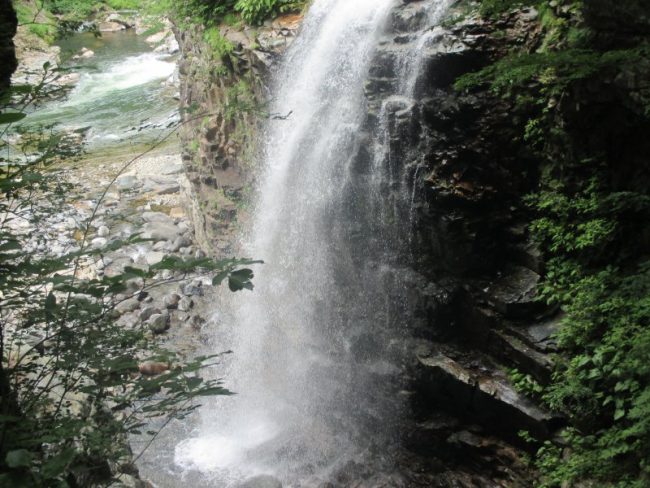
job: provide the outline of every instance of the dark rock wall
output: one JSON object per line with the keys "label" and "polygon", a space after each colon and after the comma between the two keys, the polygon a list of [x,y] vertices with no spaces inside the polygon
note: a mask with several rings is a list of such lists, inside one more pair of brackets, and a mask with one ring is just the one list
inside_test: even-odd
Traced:
{"label": "dark rock wall", "polygon": [[[527,335],[527,329],[554,314],[533,301],[543,264],[526,231],[531,216],[522,203],[522,196],[534,189],[537,179],[537,161],[528,151],[521,137],[526,118],[514,115],[508,103],[487,91],[468,94],[457,92],[452,85],[459,76],[489,64],[513,46],[534,50],[540,41],[537,14],[534,10],[523,10],[497,21],[486,21],[470,15],[455,23],[449,20],[465,15],[462,7],[453,7],[436,32],[434,47],[425,53],[421,74],[412,99],[404,102],[389,114],[393,154],[391,171],[401,173],[400,179],[408,184],[389,197],[397,202],[404,217],[410,214],[411,238],[399,261],[413,271],[413,288],[421,293],[413,309],[415,334],[432,341],[451,343],[457,348],[485,353],[504,365],[525,366],[542,380],[548,376],[549,362],[535,354],[535,339]],[[383,100],[380,86],[396,85],[399,63],[392,57],[404,49],[405,42],[417,42],[417,37],[408,38],[409,25],[405,18],[418,19],[417,9],[426,7],[426,1],[410,3],[395,12],[391,30],[381,44],[366,91],[371,111],[369,126],[373,124],[373,108]]]}
{"label": "dark rock wall", "polygon": [[[411,435],[413,451],[445,459],[453,451],[453,472],[475,472],[477,486],[486,486],[498,479],[510,486],[530,486],[525,469],[499,471],[499,463],[516,464],[517,454],[489,465],[488,459],[504,448],[491,435],[517,449],[524,448],[517,433],[524,429],[540,437],[551,437],[562,422],[513,387],[509,372],[512,367],[546,384],[553,366],[549,354],[555,349],[550,335],[557,330],[557,312],[534,301],[543,266],[540,254],[528,237],[527,226],[532,218],[521,199],[537,185],[539,164],[522,140],[527,114],[516,115],[509,103],[486,90],[465,94],[454,89],[453,83],[459,76],[486,66],[515,46],[533,52],[541,41],[538,13],[527,9],[490,22],[468,14],[461,2],[455,2],[424,51],[421,74],[411,98],[399,96],[400,58],[421,39],[426,1],[414,1],[396,8],[386,36],[381,40],[366,87],[369,114],[365,133],[376,135],[381,126],[382,108],[387,112],[389,155],[382,166],[384,185],[381,190],[384,222],[389,214],[388,227],[375,222],[376,233],[391,244],[392,253],[382,256],[393,289],[391,327],[405,327],[409,332],[407,359],[411,364],[413,415],[418,422]],[[357,158],[358,192],[362,190],[369,170],[367,148],[362,147]],[[442,412],[453,416],[454,422],[439,421]],[[360,256],[372,259],[366,247],[358,250]]]}

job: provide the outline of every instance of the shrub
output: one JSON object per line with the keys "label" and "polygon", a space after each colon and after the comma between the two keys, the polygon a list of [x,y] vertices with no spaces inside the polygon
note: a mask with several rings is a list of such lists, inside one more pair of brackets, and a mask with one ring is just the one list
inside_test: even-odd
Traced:
{"label": "shrub", "polygon": [[213,54],[220,58],[225,56],[233,51],[234,47],[227,39],[223,37],[220,31],[217,27],[210,27],[205,30],[204,35],[204,40],[210,47]]}
{"label": "shrub", "polygon": [[304,0],[238,0],[234,7],[236,11],[241,13],[243,20],[252,25],[263,23],[268,18],[274,17],[279,14],[299,10],[305,5]]}
{"label": "shrub", "polygon": [[524,0],[482,0],[479,9],[480,14],[485,17],[496,17],[519,7],[526,3],[531,3]]}
{"label": "shrub", "polygon": [[[536,463],[541,470],[543,487],[585,485],[636,488],[650,486],[650,366],[650,263],[647,250],[647,225],[650,220],[650,198],[647,172],[638,166],[646,162],[640,148],[648,146],[639,136],[650,129],[650,102],[642,96],[633,96],[610,81],[647,64],[650,48],[649,38],[629,29],[634,35],[624,39],[610,35],[612,26],[629,23],[633,11],[638,19],[648,12],[647,2],[632,2],[558,0],[538,2],[544,39],[538,52],[514,52],[478,72],[461,77],[456,83],[458,90],[486,88],[510,101],[517,111],[529,118],[522,137],[539,158],[540,188],[525,200],[535,217],[529,230],[545,254],[547,270],[540,291],[541,299],[561,307],[565,313],[558,339],[561,350],[551,384],[541,392],[546,405],[570,419],[570,427],[563,432],[564,446],[547,441],[537,454]],[[497,15],[520,2],[490,0],[480,5],[483,15]],[[635,178],[615,178],[625,167]],[[622,114],[617,124],[607,117]],[[605,32],[593,31],[601,21]]]}
{"label": "shrub", "polygon": [[207,0],[186,0],[182,2],[173,2],[169,0],[161,2],[152,2],[149,7],[153,12],[162,13],[172,13],[177,19],[182,20],[188,18],[195,22],[208,26],[212,26],[221,21],[225,21],[230,25],[237,23],[234,15],[241,16],[242,20],[250,24],[261,24],[266,20],[282,13],[300,10],[306,4],[306,0],[221,0],[214,2]]}
{"label": "shrub", "polygon": [[[13,109],[3,105],[0,118],[0,278],[0,486],[15,487],[88,486],[110,485],[115,473],[111,466],[131,462],[126,438],[129,433],[156,436],[156,430],[145,431],[151,419],[183,418],[197,408],[203,396],[229,394],[218,380],[204,381],[198,373],[205,366],[218,360],[219,355],[185,360],[145,335],[142,329],[126,329],[114,320],[115,307],[121,302],[139,296],[162,282],[155,276],[163,270],[171,270],[180,276],[200,270],[212,276],[214,286],[226,281],[232,292],[252,288],[252,271],[244,266],[254,263],[249,260],[182,259],[171,255],[147,269],[126,267],[119,275],[84,278],[78,272],[82,266],[121,246],[138,242],[138,237],[122,242],[112,242],[100,249],[91,249],[86,245],[93,217],[78,228],[80,249],[57,258],[27,246],[24,241],[30,238],[6,224],[13,220],[28,221],[33,227],[61,211],[72,189],[52,169],[56,163],[76,158],[82,149],[74,138],[58,133],[54,127],[42,127],[35,131],[17,128],[20,138],[6,139],[12,124],[25,117],[25,109],[55,91],[48,88],[53,74],[46,63],[43,82],[35,86],[13,86]],[[166,365],[154,376],[138,375],[139,366],[144,360]]]}

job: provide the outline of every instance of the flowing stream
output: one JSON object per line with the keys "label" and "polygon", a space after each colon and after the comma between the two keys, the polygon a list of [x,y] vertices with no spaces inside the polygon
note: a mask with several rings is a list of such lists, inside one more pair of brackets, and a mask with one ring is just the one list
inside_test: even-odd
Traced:
{"label": "flowing stream", "polygon": [[153,139],[177,119],[178,104],[172,97],[173,88],[164,84],[175,73],[176,61],[169,55],[154,53],[151,46],[131,30],[122,32],[106,33],[98,38],[89,33],[77,34],[60,42],[62,59],[69,58],[84,48],[92,50],[95,54],[91,58],[67,61],[63,64],[74,69],[70,72],[79,74],[79,80],[64,100],[51,102],[39,108],[26,119],[30,125],[58,123],[62,129],[84,131],[89,148],[113,150],[118,144],[144,142]]}

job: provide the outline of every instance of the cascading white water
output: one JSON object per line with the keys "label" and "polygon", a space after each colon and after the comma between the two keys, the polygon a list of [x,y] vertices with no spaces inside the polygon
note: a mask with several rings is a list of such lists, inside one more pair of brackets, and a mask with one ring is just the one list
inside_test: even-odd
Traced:
{"label": "cascading white water", "polygon": [[315,0],[304,22],[303,30],[286,57],[277,80],[274,112],[293,114],[286,120],[271,121],[264,150],[265,171],[246,253],[267,262],[257,272],[255,293],[232,297],[232,337],[221,338],[220,344],[236,351],[226,377],[238,396],[216,401],[202,411],[202,424],[198,437],[182,442],[176,449],[176,461],[186,467],[212,473],[213,477],[227,482],[259,472],[270,472],[282,477],[315,473],[353,455],[358,443],[352,420],[364,385],[360,373],[351,362],[350,345],[344,332],[353,326],[342,321],[355,319],[341,314],[341,304],[361,290],[346,289],[335,273],[331,262],[349,259],[337,240],[335,218],[341,210],[341,189],[346,185],[357,132],[365,119],[364,82],[381,31],[395,0]]}
{"label": "cascading white water", "polygon": [[165,80],[175,72],[175,63],[156,53],[145,53],[135,56],[131,56],[109,67],[106,71],[83,73],[79,83],[73,90],[69,97],[61,106],[65,107],[90,103],[113,92],[118,92],[149,83],[153,81]]}
{"label": "cascading white water", "polygon": [[425,12],[424,31],[418,33],[414,48],[401,59],[401,70],[398,91],[400,95],[413,98],[417,83],[422,70],[422,65],[426,56],[426,50],[433,42],[437,33],[435,27],[437,27],[454,0],[438,0],[429,4]]}
{"label": "cascading white water", "polygon": [[[254,474],[270,473],[288,482],[323,477],[352,459],[363,460],[366,454],[388,464],[394,431],[390,420],[398,417],[402,407],[395,378],[400,372],[399,360],[390,361],[399,331],[395,329],[395,310],[401,305],[394,292],[395,274],[386,263],[393,237],[382,232],[387,216],[371,210],[384,199],[383,149],[390,150],[388,133],[376,133],[376,152],[367,174],[356,168],[361,134],[368,130],[364,83],[391,11],[399,0],[315,0],[303,25],[302,32],[287,54],[275,81],[272,112],[292,115],[285,120],[271,120],[266,131],[263,154],[264,168],[250,234],[243,246],[247,255],[266,260],[257,271],[255,292],[224,297],[227,306],[220,310],[222,330],[218,331],[212,348],[235,351],[219,374],[227,377],[227,384],[238,396],[212,400],[201,411],[201,423],[192,436],[176,445],[175,462],[189,473],[200,472],[211,486],[230,486]],[[400,78],[411,77],[420,65],[414,54]]]}
{"label": "cascading white water", "polygon": [[404,195],[410,195],[407,202],[408,208],[408,225],[403,231],[409,234],[407,242],[408,247],[412,242],[412,231],[415,224],[414,205],[417,188],[417,176],[419,172],[418,157],[414,155],[407,158],[415,162],[413,172],[402,171],[401,178],[396,181],[391,154],[391,126],[390,119],[395,116],[396,111],[411,109],[417,96],[418,83],[421,77],[426,59],[429,54],[428,49],[435,44],[441,32],[440,23],[454,0],[432,0],[425,5],[418,30],[410,34],[412,37],[408,43],[408,47],[402,50],[396,61],[397,83],[393,93],[382,100],[375,133],[373,181],[376,188],[382,188],[381,180],[387,173],[389,181],[383,182],[383,186],[391,187],[400,186],[390,212],[398,216],[398,206],[404,203]]}

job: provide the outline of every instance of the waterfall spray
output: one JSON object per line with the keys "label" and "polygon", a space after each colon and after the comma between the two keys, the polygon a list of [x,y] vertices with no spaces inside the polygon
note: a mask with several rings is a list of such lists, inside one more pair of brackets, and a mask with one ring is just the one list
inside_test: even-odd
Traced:
{"label": "waterfall spray", "polygon": [[348,259],[342,234],[348,232],[341,195],[349,177],[347,166],[366,112],[363,87],[371,60],[394,0],[316,0],[303,24],[303,31],[286,56],[274,87],[275,113],[293,111],[290,119],[270,121],[263,150],[264,170],[250,236],[244,246],[248,254],[267,262],[258,272],[255,293],[229,297],[232,322],[229,336],[219,339],[235,352],[226,375],[237,397],[216,400],[202,411],[202,425],[199,435],[178,445],[177,461],[186,467],[211,473],[214,478],[229,482],[258,472],[271,473],[284,478],[334,467],[355,454],[366,434],[360,428],[358,407],[369,402],[365,366],[356,363],[351,338],[360,325],[354,322],[367,313],[362,299],[354,312],[349,308],[350,298],[363,293],[357,276],[350,280],[337,274],[334,264]]}
{"label": "waterfall spray", "polygon": [[[289,482],[312,477],[323,479],[352,459],[364,460],[366,455],[390,463],[390,443],[395,441],[394,419],[401,418],[403,406],[398,394],[401,363],[398,338],[403,332],[399,323],[401,302],[390,262],[402,227],[391,224],[391,209],[372,210],[385,201],[386,181],[393,181],[392,166],[387,177],[378,175],[389,152],[388,118],[379,121],[380,133],[375,130],[375,155],[365,175],[359,176],[357,167],[361,133],[368,132],[368,104],[364,90],[372,60],[396,0],[316,0],[310,9],[300,34],[287,54],[275,80],[272,112],[292,114],[287,120],[270,120],[263,143],[263,167],[254,216],[244,247],[246,254],[266,261],[256,277],[256,292],[227,297],[227,311],[221,322],[229,325],[214,338],[215,347],[235,351],[224,375],[238,396],[214,400],[201,410],[201,429],[176,447],[176,462],[189,471],[201,471],[216,486],[228,486],[254,474],[269,473]],[[415,78],[418,61],[414,59],[403,75]],[[408,206],[412,197],[408,191],[403,199]]]}

